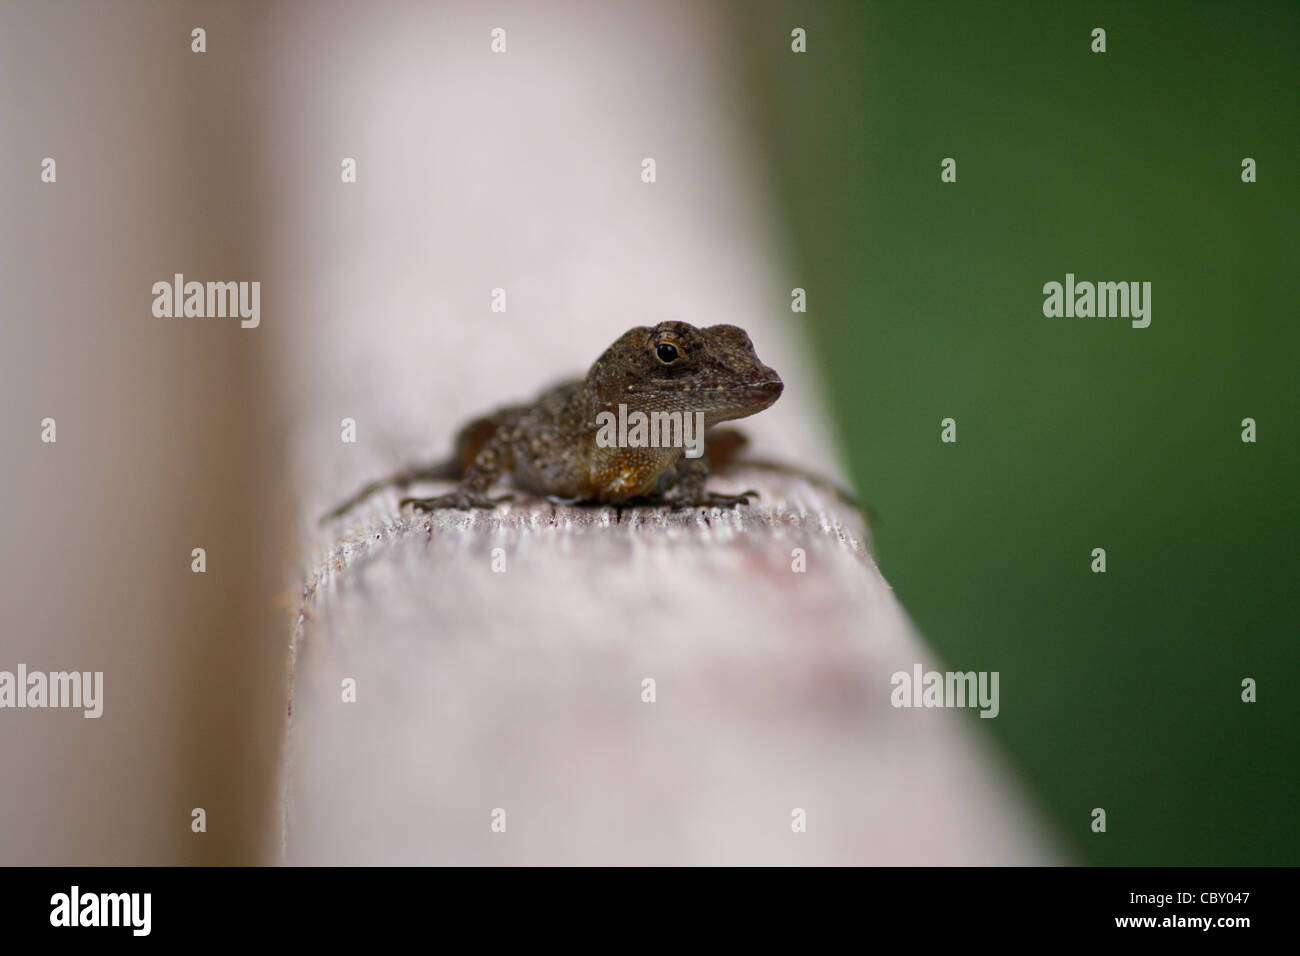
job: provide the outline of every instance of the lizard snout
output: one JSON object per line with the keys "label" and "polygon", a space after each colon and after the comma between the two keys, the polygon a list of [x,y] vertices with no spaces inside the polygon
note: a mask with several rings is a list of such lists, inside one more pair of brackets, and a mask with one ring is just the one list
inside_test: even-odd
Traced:
{"label": "lizard snout", "polygon": [[746,385],[744,391],[746,398],[756,406],[749,414],[771,406],[783,392],[784,386],[783,382],[774,372]]}
{"label": "lizard snout", "polygon": [[769,403],[775,402],[783,392],[784,385],[781,379],[773,373],[770,379],[766,379],[752,386],[753,390],[767,399]]}

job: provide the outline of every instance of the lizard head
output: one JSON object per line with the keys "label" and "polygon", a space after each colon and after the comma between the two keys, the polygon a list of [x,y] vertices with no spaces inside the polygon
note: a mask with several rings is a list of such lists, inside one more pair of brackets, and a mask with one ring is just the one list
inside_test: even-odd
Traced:
{"label": "lizard head", "polygon": [[750,416],[774,404],[784,387],[778,374],[759,360],[747,333],[737,326],[721,324],[701,329],[683,322],[670,321],[651,327],[635,327],[623,335],[598,359],[589,376],[601,406],[611,408],[625,402],[630,410],[704,412],[706,425]]}

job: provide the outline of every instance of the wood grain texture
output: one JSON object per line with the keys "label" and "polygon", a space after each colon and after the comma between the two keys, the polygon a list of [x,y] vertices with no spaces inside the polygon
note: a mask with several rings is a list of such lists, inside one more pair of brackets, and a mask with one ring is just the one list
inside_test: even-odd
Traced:
{"label": "wood grain texture", "polygon": [[[803,481],[744,474],[764,495],[760,507],[705,511],[583,509],[530,502],[495,512],[381,519],[382,507],[340,540],[314,569],[296,636],[287,858],[294,863],[1009,863],[1044,858],[983,746],[970,734],[970,712],[897,710],[890,706],[890,675],[927,658],[862,541],[857,521]],[[790,832],[795,807],[808,812],[808,833]],[[341,680],[357,680],[357,702],[341,702]],[[489,829],[495,808],[506,810],[506,833]],[[806,552],[807,572],[790,569],[795,548]],[[655,703],[643,701],[644,679],[655,680]]]}

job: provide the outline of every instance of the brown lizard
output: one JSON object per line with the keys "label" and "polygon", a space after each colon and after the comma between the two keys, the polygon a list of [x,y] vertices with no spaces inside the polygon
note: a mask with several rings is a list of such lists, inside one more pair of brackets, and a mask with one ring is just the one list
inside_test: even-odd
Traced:
{"label": "brown lizard", "polygon": [[[710,456],[687,458],[684,443],[648,447],[609,442],[609,429],[602,434],[599,415],[609,413],[605,421],[619,412],[664,413],[701,414],[704,428],[755,414],[776,402],[784,386],[778,374],[758,360],[746,331],[730,324],[698,328],[680,321],[630,329],[603,353],[583,379],[570,381],[547,390],[532,404],[509,406],[465,426],[458,435],[454,455],[447,461],[409,468],[366,486],[321,520],[338,517],[375,491],[392,486],[403,489],[421,480],[458,480],[457,490],[439,496],[401,499],[418,510],[490,508],[512,496],[489,497],[491,488],[508,473],[521,489],[568,502],[629,503],[685,507],[746,505],[754,490],[732,495],[709,492],[706,487]],[[738,447],[735,435],[722,442],[729,453]]]}

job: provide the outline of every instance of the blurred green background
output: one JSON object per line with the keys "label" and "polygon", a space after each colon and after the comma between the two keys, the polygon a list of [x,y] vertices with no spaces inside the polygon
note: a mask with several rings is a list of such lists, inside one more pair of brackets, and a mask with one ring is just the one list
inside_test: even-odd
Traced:
{"label": "blurred green background", "polygon": [[[1297,694],[1297,363],[1300,358],[1296,159],[1300,154],[1300,4],[766,3],[740,5],[759,125],[800,285],[809,290],[806,322],[821,357],[858,490],[884,516],[875,543],[885,575],[949,668],[1001,671],[1001,715],[989,726],[1077,860],[1102,864],[1299,864],[1300,728]],[[1089,280],[1152,282],[1152,326],[1134,330],[1125,319],[1043,317],[1043,283]],[[956,419],[958,443],[940,443],[940,419]],[[1090,832],[1092,807],[1107,809],[1107,833]],[[1242,678],[1258,680],[1258,703],[1240,701]],[[807,30],[808,53],[791,53],[790,30]],[[942,158],[957,159],[957,183],[940,182]],[[1106,548],[1107,573],[1091,573],[1092,548]],[[1241,442],[1243,417],[1258,422],[1257,444]],[[1242,158],[1257,160],[1258,182],[1241,182]],[[1091,52],[1093,27],[1107,30],[1107,53]]]}

